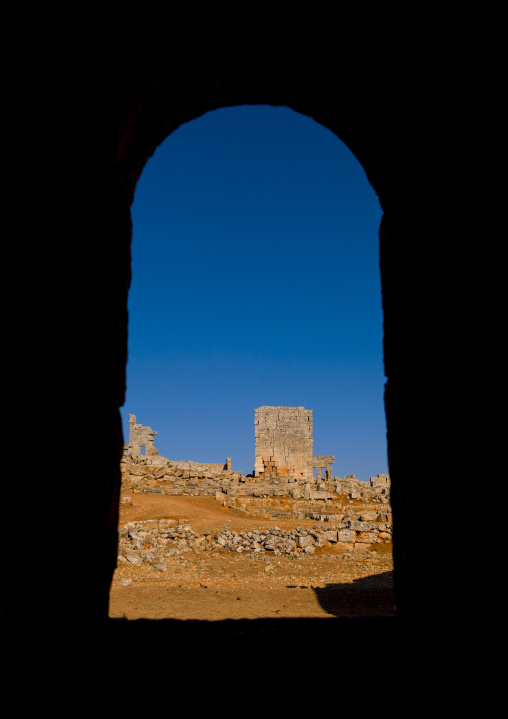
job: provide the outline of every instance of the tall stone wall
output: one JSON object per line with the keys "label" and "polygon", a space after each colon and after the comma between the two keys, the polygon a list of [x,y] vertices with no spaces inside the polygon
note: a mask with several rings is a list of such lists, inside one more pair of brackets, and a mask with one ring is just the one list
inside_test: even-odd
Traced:
{"label": "tall stone wall", "polygon": [[135,457],[141,456],[141,448],[146,448],[146,456],[151,457],[158,456],[158,450],[154,446],[154,436],[158,433],[150,427],[136,423],[136,416],[130,413],[129,418],[129,443],[126,451],[131,455]]}
{"label": "tall stone wall", "polygon": [[[154,447],[154,436],[159,433],[148,426],[144,426],[136,422],[136,416],[130,413],[129,418],[129,443],[124,445],[123,459],[134,463],[141,462],[151,465],[158,466],[165,466],[168,460],[165,457],[159,456],[159,450]],[[146,451],[142,454],[142,448]]]}
{"label": "tall stone wall", "polygon": [[291,476],[297,479],[306,479],[312,476],[313,430],[312,410],[307,410],[302,407],[279,407],[263,406],[255,409],[255,462],[254,477],[273,476],[280,477]]}

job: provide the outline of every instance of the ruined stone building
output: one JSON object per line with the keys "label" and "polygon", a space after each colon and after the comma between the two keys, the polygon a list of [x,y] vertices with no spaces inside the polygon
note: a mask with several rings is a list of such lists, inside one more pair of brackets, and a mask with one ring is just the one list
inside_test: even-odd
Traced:
{"label": "ruined stone building", "polygon": [[322,470],[325,469],[325,479],[332,480],[332,466],[335,456],[313,456],[313,410],[307,410],[302,407],[281,407],[263,406],[255,409],[255,462],[254,477],[272,476],[279,477],[290,476],[300,479],[313,479],[313,468],[317,468],[318,477],[322,477]]}
{"label": "ruined stone building", "polygon": [[135,414],[129,414],[129,443],[124,445],[123,459],[129,461],[137,462],[141,458],[146,465],[163,466],[170,464],[181,469],[191,469],[205,471],[216,475],[226,471],[231,472],[231,458],[227,457],[226,462],[214,463],[198,463],[191,461],[186,462],[180,461],[171,461],[166,458],[159,455],[159,450],[154,447],[154,436],[159,433],[150,427],[137,423]]}
{"label": "ruined stone building", "polygon": [[154,436],[159,433],[150,427],[137,423],[135,414],[129,414],[129,443],[124,445],[124,450],[123,454],[124,460],[135,462],[141,461],[148,465],[157,466],[165,466],[168,462],[167,458],[160,456],[158,449],[154,447]]}
{"label": "ruined stone building", "polygon": [[[159,433],[150,427],[136,423],[136,416],[133,414],[129,414],[129,441],[128,445],[124,446],[124,451],[133,457],[137,457],[145,455],[148,457],[153,457],[158,455],[158,450],[154,446],[154,436]],[[141,452],[143,448],[146,452]]]}
{"label": "ruined stone building", "polygon": [[[263,406],[255,409],[255,456],[254,477],[292,477],[303,480],[312,480],[315,467],[317,471],[317,477],[331,481],[334,456],[313,456],[313,410],[307,410],[302,407],[279,407]],[[225,463],[204,463],[173,461],[159,455],[159,450],[154,447],[154,436],[159,434],[150,427],[137,423],[135,415],[129,414],[129,443],[124,445],[124,460],[134,462],[144,461],[148,465],[166,466],[170,464],[181,469],[201,469],[214,475],[220,474],[225,471],[231,472],[231,457],[227,458]]]}

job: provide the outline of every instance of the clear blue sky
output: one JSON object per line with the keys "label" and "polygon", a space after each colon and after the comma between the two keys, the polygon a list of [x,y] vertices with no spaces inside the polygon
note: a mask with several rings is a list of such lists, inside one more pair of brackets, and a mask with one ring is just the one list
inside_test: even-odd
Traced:
{"label": "clear blue sky", "polygon": [[250,474],[254,463],[254,408],[264,405],[299,406],[314,410],[314,454],[335,454],[334,477],[354,473],[362,480],[387,471],[386,430],[383,401],[382,320],[378,238],[381,208],[362,167],[343,142],[321,125],[286,108],[247,106],[213,111],[180,127],[166,139],[147,163],[137,186],[133,207],[132,283],[129,293],[129,332],[126,404],[121,410],[126,442],[129,414],[158,431],[155,444],[160,454],[173,460],[221,462],[231,455],[233,468]]}

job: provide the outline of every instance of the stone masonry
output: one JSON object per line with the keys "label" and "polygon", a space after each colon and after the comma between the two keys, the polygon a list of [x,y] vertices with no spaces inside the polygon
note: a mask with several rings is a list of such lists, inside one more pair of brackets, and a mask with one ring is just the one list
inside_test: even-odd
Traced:
{"label": "stone masonry", "polygon": [[[213,476],[218,476],[225,472],[231,474],[231,458],[227,457],[226,462],[214,463],[203,463],[176,461],[171,461],[159,455],[159,450],[154,447],[154,436],[159,434],[150,427],[136,423],[136,415],[129,414],[129,443],[124,445],[122,463],[132,465],[143,465],[159,467],[171,467],[181,470],[191,470],[195,472],[206,472]],[[145,453],[140,452],[145,447]]]}
{"label": "stone masonry", "polygon": [[320,549],[332,546],[358,551],[365,551],[375,545],[391,542],[392,534],[391,514],[374,513],[366,515],[346,515],[338,517],[336,523],[327,527],[316,525],[312,528],[282,529],[276,526],[263,530],[255,528],[251,531],[236,532],[226,528],[217,532],[202,534],[193,531],[190,524],[177,525],[177,520],[167,519],[128,522],[119,531],[119,562],[137,565],[147,564],[162,572],[169,570],[165,559],[191,550],[198,554],[203,551],[257,554],[288,555],[295,558],[312,556]]}
{"label": "stone masonry", "polygon": [[134,456],[142,456],[141,449],[146,448],[146,456],[151,456],[158,455],[158,451],[154,446],[154,436],[159,433],[155,431],[150,427],[136,423],[136,416],[133,414],[129,414],[129,438],[128,453]]}
{"label": "stone masonry", "polygon": [[[141,457],[146,458],[147,462],[151,464],[161,464],[166,462],[165,458],[158,458],[159,450],[154,447],[154,436],[158,433],[150,427],[136,423],[136,416],[130,413],[129,418],[129,441],[128,445],[124,445],[124,455],[128,455],[130,459],[136,459]],[[141,449],[145,449],[145,453],[142,453]]]}
{"label": "stone masonry", "polygon": [[[214,497],[224,506],[235,508],[261,518],[285,519],[315,519],[323,522],[335,522],[345,501],[359,500],[390,505],[390,477],[385,474],[379,474],[368,482],[359,481],[353,473],[343,477],[332,477],[331,466],[334,456],[313,456],[312,451],[312,410],[306,410],[302,407],[261,407],[256,410],[256,473],[244,477],[241,472],[231,470],[231,458],[227,458],[225,463],[203,463],[169,460],[159,455],[153,444],[155,432],[150,428],[137,424],[135,415],[130,415],[130,435],[121,462],[122,492],[149,493]],[[318,476],[313,478],[313,467],[319,468]],[[146,446],[146,454],[139,453],[142,446]],[[325,477],[320,475],[324,467]]]}
{"label": "stone masonry", "polygon": [[325,479],[331,480],[332,476],[331,464],[335,461],[333,456],[313,456],[313,425],[312,410],[307,410],[303,407],[281,407],[263,406],[255,409],[255,456],[254,477],[283,477],[290,476],[296,479],[312,480],[313,468],[317,468],[319,479],[323,468],[325,471]]}

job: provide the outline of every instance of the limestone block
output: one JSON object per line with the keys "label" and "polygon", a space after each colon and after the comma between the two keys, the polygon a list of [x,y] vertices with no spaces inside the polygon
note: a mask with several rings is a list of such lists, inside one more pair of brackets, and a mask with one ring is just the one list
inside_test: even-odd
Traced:
{"label": "limestone block", "polygon": [[297,538],[298,547],[302,548],[313,545],[314,543],[314,539],[312,536],[308,535],[306,536],[301,536]]}
{"label": "limestone block", "polygon": [[311,500],[329,500],[333,498],[333,495],[325,491],[311,491],[313,492],[309,492],[309,497],[307,497]]}
{"label": "limestone block", "polygon": [[328,530],[324,532],[323,531],[323,536],[327,541],[332,542],[334,543],[338,541],[338,532],[333,530]]}
{"label": "limestone block", "polygon": [[130,466],[129,471],[130,475],[135,476],[143,476],[146,470],[144,468],[135,466]]}
{"label": "limestone block", "polygon": [[349,521],[349,528],[354,531],[359,532],[366,532],[370,531],[375,528],[373,524],[368,522],[358,521]]}
{"label": "limestone block", "polygon": [[338,530],[338,542],[350,543],[355,542],[356,538],[356,532],[348,529]]}
{"label": "limestone block", "polygon": [[329,543],[328,542],[324,536],[320,534],[321,535],[317,535],[314,539],[314,545],[319,548],[325,546]]}
{"label": "limestone block", "polygon": [[276,544],[276,537],[272,535],[268,535],[264,543],[264,547],[266,551],[267,550],[271,551],[275,550]]}
{"label": "limestone block", "polygon": [[358,532],[356,538],[356,543],[367,543],[369,544],[376,543],[378,537],[378,533],[374,532]]}

